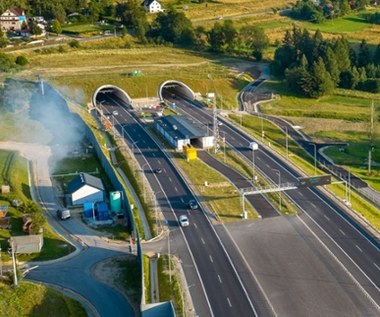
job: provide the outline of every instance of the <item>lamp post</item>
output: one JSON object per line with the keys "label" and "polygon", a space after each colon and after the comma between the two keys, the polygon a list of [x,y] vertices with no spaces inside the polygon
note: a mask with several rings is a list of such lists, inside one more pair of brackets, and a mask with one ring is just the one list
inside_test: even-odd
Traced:
{"label": "lamp post", "polygon": [[317,147],[315,143],[311,144],[314,146],[314,175],[316,175],[317,158]]}
{"label": "lamp post", "polygon": [[156,227],[156,235],[158,235],[158,200],[157,195],[160,193],[162,193],[162,191],[159,191],[154,193],[155,205],[155,211]]}
{"label": "lamp post", "polygon": [[281,213],[282,207],[281,186],[281,175],[279,170],[277,169],[272,169],[278,176],[278,181],[279,197],[279,209]]}
{"label": "lamp post", "polygon": [[263,126],[263,114],[260,115],[261,119],[261,134],[262,142],[264,140],[264,136],[265,134]]}
{"label": "lamp post", "polygon": [[226,161],[226,134],[227,133],[223,132],[224,136],[223,140],[224,146],[224,164]]}
{"label": "lamp post", "polygon": [[171,286],[172,284],[172,279],[171,274],[172,276],[171,267],[171,262],[170,245],[170,228],[168,231],[168,256],[169,272],[169,282]]}
{"label": "lamp post", "polygon": [[288,129],[289,128],[285,127],[286,131],[286,157],[288,160]]}
{"label": "lamp post", "polygon": [[146,199],[146,195],[145,180],[145,175],[144,170],[145,166],[149,166],[148,163],[146,163],[142,166],[141,170],[142,174],[142,178],[143,188],[144,202]]}

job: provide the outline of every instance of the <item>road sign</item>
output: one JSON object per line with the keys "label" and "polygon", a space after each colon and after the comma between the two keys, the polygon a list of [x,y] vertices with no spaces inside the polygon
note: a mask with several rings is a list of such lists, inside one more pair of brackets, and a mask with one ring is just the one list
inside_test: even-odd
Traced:
{"label": "road sign", "polygon": [[329,174],[325,175],[310,177],[302,177],[298,178],[298,181],[297,186],[298,188],[324,185],[331,184],[331,175]]}

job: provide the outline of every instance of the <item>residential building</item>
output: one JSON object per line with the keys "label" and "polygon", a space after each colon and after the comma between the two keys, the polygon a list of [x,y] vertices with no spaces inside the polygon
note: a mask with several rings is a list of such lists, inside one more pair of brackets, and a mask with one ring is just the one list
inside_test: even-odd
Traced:
{"label": "residential building", "polygon": [[3,32],[7,32],[12,31],[17,32],[21,31],[22,26],[24,22],[26,23],[27,21],[24,10],[21,8],[16,8],[10,8],[0,15],[0,26]]}
{"label": "residential building", "polygon": [[144,0],[142,4],[149,13],[153,13],[162,12],[163,10],[161,4],[156,0]]}

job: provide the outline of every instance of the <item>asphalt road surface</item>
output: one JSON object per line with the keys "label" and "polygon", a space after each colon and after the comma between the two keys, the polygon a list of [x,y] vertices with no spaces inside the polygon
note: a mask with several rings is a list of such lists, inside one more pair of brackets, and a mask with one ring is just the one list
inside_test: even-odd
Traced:
{"label": "asphalt road surface", "polygon": [[[302,212],[298,219],[305,226],[311,229],[316,240],[325,245],[329,256],[323,255],[321,265],[327,267],[342,266],[346,276],[350,277],[357,288],[355,292],[348,297],[342,296],[337,298],[336,306],[342,308],[347,307],[341,311],[347,313],[354,302],[358,312],[369,312],[361,315],[366,316],[374,316],[379,313],[380,293],[379,289],[380,277],[380,257],[378,241],[367,232],[347,214],[345,210],[326,194],[317,188],[306,188],[295,190],[284,193],[297,205]],[[295,183],[297,177],[301,176],[288,164],[275,156],[271,151],[259,145],[259,150],[255,152],[256,167],[270,178],[274,184],[278,182],[278,170],[280,173],[281,183]],[[219,128],[226,137],[227,142],[239,152],[248,162],[252,162],[252,153],[248,148],[248,143],[253,140],[237,129],[225,122]],[[196,107],[185,101],[181,103],[177,97],[176,104],[183,112],[204,124],[212,121],[211,112],[207,110]],[[284,298],[281,304],[274,307],[275,312],[281,311],[288,305],[292,306],[291,311],[284,315],[292,316],[292,311],[300,310],[300,316],[307,313],[303,309],[294,307],[299,302],[295,301],[290,305],[291,298]],[[317,298],[321,295],[320,290],[316,291],[311,288],[310,292]],[[315,266],[319,262],[308,262],[305,268]],[[295,254],[293,259],[297,258],[298,249],[291,249]],[[267,292],[271,293],[275,290],[270,287]],[[279,263],[286,266],[286,262],[281,262],[279,258]],[[270,267],[270,260],[265,264]],[[318,252],[316,247],[313,252]],[[337,301],[340,297],[341,303]],[[327,302],[325,307],[329,307]]]}
{"label": "asphalt road surface", "polygon": [[[183,236],[187,249],[179,249],[179,256],[183,264],[183,267],[190,290],[196,313],[201,316],[271,316],[272,312],[262,295],[260,290],[251,276],[247,274],[244,283],[250,285],[250,290],[248,294],[239,276],[246,271],[244,267],[237,270],[232,264],[229,256],[210,222],[201,209],[189,211],[188,201],[195,198],[182,177],[158,146],[151,138],[144,127],[139,124],[131,110],[127,110],[125,106],[114,96],[104,93],[98,98],[104,98],[98,101],[105,109],[104,113],[111,113],[117,109],[119,114],[112,120],[121,135],[123,135],[130,146],[134,144],[135,154],[154,191],[162,192],[169,203],[159,200],[161,208],[170,229],[170,238]],[[185,228],[178,227],[178,216],[185,213],[189,214],[190,226]],[[162,173],[156,175],[153,171],[158,167],[162,168]]]}

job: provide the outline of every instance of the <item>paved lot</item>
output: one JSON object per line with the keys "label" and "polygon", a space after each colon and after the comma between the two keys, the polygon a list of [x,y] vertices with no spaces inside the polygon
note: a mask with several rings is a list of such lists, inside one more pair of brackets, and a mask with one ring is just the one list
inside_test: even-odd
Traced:
{"label": "paved lot", "polygon": [[[312,317],[332,316],[336,317],[357,316],[377,316],[377,312],[371,304],[341,267],[314,237],[302,222],[300,217],[295,216],[271,218],[259,221],[249,221],[227,224],[226,228],[235,241],[272,305],[276,316],[303,317],[307,316]],[[217,225],[217,229],[222,238],[227,234],[221,225]]]}

